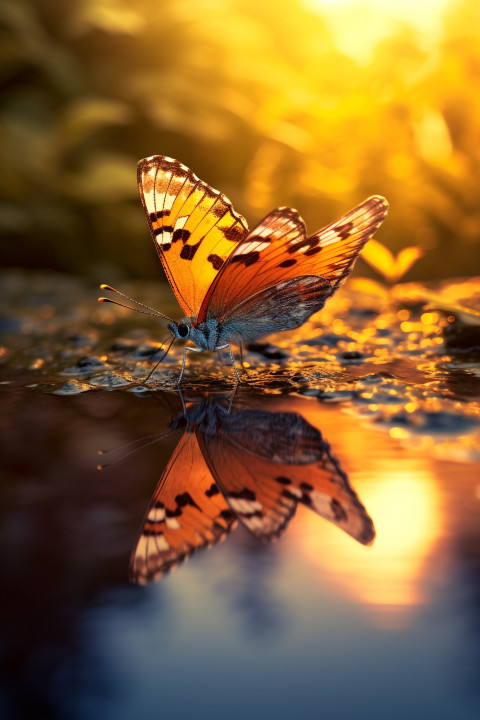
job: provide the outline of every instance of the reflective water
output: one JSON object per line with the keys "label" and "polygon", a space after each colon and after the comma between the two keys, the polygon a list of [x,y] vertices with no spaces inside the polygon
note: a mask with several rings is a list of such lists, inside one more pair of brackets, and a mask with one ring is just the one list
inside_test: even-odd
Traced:
{"label": "reflective water", "polygon": [[[96,305],[96,291],[71,278],[11,273],[1,276],[3,308],[0,317],[0,435],[3,476],[1,484],[1,718],[128,720],[133,717],[281,718],[474,720],[480,715],[480,280],[450,282],[435,288],[414,284],[385,289],[360,278],[338,293],[321,313],[298,330],[246,348],[248,383],[233,394],[232,369],[207,354],[189,358],[183,399],[174,389],[182,353],[176,346],[155,372],[149,387],[142,385],[162,336],[157,324]],[[173,313],[158,285],[123,289],[142,300]]]}
{"label": "reflective water", "polygon": [[[260,543],[247,528],[252,505],[240,507],[240,523],[223,542],[197,552],[189,561],[157,582],[142,585],[129,582],[129,565],[153,492],[169,458],[197,423],[206,445],[214,434],[186,397],[186,416],[179,395],[172,393],[95,392],[68,397],[35,393],[10,382],[2,396],[2,457],[6,474],[2,486],[2,611],[3,717],[64,718],[130,718],[146,714],[217,718],[274,717],[385,718],[477,718],[480,705],[480,480],[478,464],[440,459],[423,446],[407,450],[401,440],[365,424],[336,404],[319,403],[317,398],[239,393],[230,407],[222,400],[228,429],[216,413],[217,440],[239,446],[234,432],[239,414],[261,413],[260,424],[275,429],[281,421],[293,438],[296,417],[303,418],[300,435],[314,447],[320,435],[348,482],[350,501],[356,493],[363,518],[371,517],[377,534],[372,545],[365,546],[303,504],[277,541]],[[115,460],[115,453],[99,457],[97,452],[168,430],[164,438],[98,472],[96,464]],[[259,441],[248,462],[245,446],[241,449],[245,470],[250,472],[266,441],[257,432],[247,433],[247,444]],[[224,493],[232,486],[223,469]],[[304,467],[290,460],[292,475]],[[301,453],[290,441],[290,452]]]}

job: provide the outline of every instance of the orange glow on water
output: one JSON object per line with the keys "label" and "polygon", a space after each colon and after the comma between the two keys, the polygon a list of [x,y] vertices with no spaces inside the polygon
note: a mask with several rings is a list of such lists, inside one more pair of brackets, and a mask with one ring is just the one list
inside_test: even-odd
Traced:
{"label": "orange glow on water", "polygon": [[355,488],[373,519],[377,535],[372,547],[366,549],[318,521],[314,516],[306,515],[301,530],[300,540],[303,552],[326,573],[335,586],[339,586],[360,603],[375,608],[377,620],[379,610],[389,611],[379,616],[391,624],[397,624],[408,609],[425,601],[425,591],[422,585],[424,565],[441,531],[442,524],[439,493],[434,477],[426,466],[420,461],[416,464],[404,463],[400,472],[390,468],[378,468],[370,478],[363,477],[363,481],[353,479]]}

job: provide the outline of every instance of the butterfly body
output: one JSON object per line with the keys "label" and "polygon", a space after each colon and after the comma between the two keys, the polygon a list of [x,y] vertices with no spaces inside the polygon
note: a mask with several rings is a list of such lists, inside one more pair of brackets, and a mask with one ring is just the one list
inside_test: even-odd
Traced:
{"label": "butterfly body", "polygon": [[304,222],[296,210],[283,206],[271,212],[250,233],[246,222],[233,208],[229,200],[221,193],[200,180],[193,172],[176,160],[163,156],[153,156],[140,161],[138,168],[139,190],[155,246],[172,288],[186,317],[181,321],[168,326],[174,339],[191,340],[196,347],[185,347],[180,380],[183,374],[187,349],[195,351],[229,349],[237,377],[231,346],[254,341],[271,333],[297,328],[322,307],[348,275],[362,248],[387,215],[388,203],[382,196],[371,196],[338,221],[308,237]]}

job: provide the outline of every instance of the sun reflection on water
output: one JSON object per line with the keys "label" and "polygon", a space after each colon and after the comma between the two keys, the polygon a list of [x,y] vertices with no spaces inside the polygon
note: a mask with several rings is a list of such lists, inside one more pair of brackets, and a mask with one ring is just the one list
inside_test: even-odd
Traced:
{"label": "sun reflection on water", "polygon": [[374,622],[394,626],[406,624],[409,609],[426,601],[423,577],[425,562],[441,532],[442,522],[439,490],[431,470],[419,460],[417,464],[405,464],[401,471],[379,466],[370,477],[351,478],[374,521],[377,535],[372,547],[366,550],[338,534],[331,533],[331,529],[305,514],[299,538],[303,553],[327,575],[331,581],[359,602],[374,609]]}

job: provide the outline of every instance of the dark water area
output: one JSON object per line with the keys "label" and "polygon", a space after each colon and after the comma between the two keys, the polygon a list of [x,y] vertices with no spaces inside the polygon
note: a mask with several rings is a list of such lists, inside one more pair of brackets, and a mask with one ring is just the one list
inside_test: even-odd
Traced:
{"label": "dark water area", "polygon": [[[381,313],[370,296],[360,304],[345,293],[332,313],[343,320],[312,322],[301,339],[293,334],[246,350],[250,381],[234,392],[231,374],[215,357],[192,358],[182,395],[175,390],[179,350],[157,369],[157,381],[146,388],[138,381],[152,365],[141,349],[155,343],[154,332],[93,315],[82,289],[76,306],[36,286],[28,308],[15,300],[16,279],[7,282],[11,300],[2,320],[3,373],[0,386],[1,486],[1,718],[126,719],[143,715],[216,718],[229,717],[425,718],[474,720],[480,711],[480,446],[478,364],[475,326],[448,320],[453,311],[423,306],[417,295],[432,290],[403,288],[403,296]],[[459,314],[477,311],[450,297]]]}

